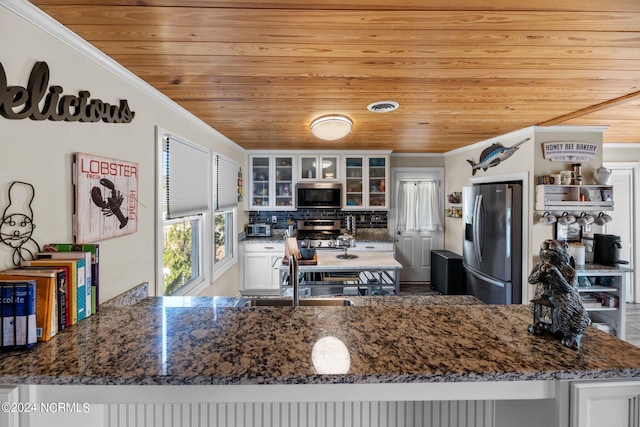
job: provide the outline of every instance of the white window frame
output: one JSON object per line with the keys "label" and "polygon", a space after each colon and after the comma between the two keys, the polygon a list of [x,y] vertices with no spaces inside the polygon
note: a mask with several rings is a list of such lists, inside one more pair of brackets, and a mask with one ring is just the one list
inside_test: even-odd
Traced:
{"label": "white window frame", "polygon": [[[238,224],[237,205],[233,207],[222,208],[220,211],[216,209],[218,204],[216,191],[217,187],[218,171],[216,166],[217,162],[216,160],[218,156],[225,157],[212,151],[211,159],[213,174],[212,180],[213,184],[213,199],[214,211],[210,222],[211,228],[210,234],[211,242],[211,252],[210,256],[211,274],[212,281],[213,283],[238,262]],[[223,260],[217,263],[215,261],[215,250],[214,227],[215,215],[220,214],[227,214],[231,215],[232,222],[231,231],[232,240],[231,243],[231,256],[228,256]]]}
{"label": "white window frame", "polygon": [[[163,226],[191,222],[196,222],[198,230],[197,243],[198,247],[197,252],[197,263],[198,273],[196,276],[174,292],[165,296],[175,296],[188,295],[193,291],[200,288],[205,283],[205,274],[206,270],[203,253],[205,250],[205,246],[203,242],[205,236],[203,232],[208,214],[202,214],[200,215],[194,215],[168,220],[163,220],[160,227],[163,232]],[[158,295],[164,295],[164,270],[162,273],[162,279],[159,284]],[[163,267],[164,244],[160,244],[160,252],[162,256],[160,266]],[[164,243],[164,236],[161,242]]]}
{"label": "white window frame", "polygon": [[[195,219],[199,221],[200,234],[199,239],[200,247],[198,264],[200,267],[198,275],[187,284],[171,294],[175,296],[190,295],[197,295],[206,289],[211,282],[212,260],[213,233],[212,226],[213,219],[210,201],[207,209],[198,215],[193,215],[182,218],[185,222]],[[163,260],[164,245],[163,228],[165,224],[180,222],[180,219],[164,221],[162,201],[163,179],[164,145],[167,137],[172,137],[184,141],[188,141],[156,126],[156,245],[156,278],[155,295],[163,296],[163,285],[164,281]]]}
{"label": "white window frame", "polygon": [[[237,209],[235,208],[215,212],[212,219],[212,252],[211,258],[212,272],[212,279],[214,282],[232,267],[237,264],[238,256],[238,244],[237,221]],[[231,242],[231,255],[226,257],[219,262],[215,262],[215,241],[213,234],[215,232],[213,224],[215,220],[215,215],[220,215],[220,214],[224,215],[229,214],[231,218],[232,222],[230,229],[232,239]]]}

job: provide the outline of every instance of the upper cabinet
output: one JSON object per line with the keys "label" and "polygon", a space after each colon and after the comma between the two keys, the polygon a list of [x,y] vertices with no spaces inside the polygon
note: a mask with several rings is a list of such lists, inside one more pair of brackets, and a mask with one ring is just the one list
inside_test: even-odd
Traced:
{"label": "upper cabinet", "polygon": [[339,155],[298,155],[298,162],[299,166],[298,179],[300,181],[337,181],[340,179],[339,174]]}
{"label": "upper cabinet", "polygon": [[389,159],[388,155],[363,156],[359,155],[343,155],[344,188],[343,190],[344,198],[343,209],[347,210],[368,209],[388,209]]}
{"label": "upper cabinet", "polygon": [[287,210],[295,208],[295,201],[294,162],[295,157],[291,155],[253,155],[249,157],[250,172],[251,174],[249,182],[249,209],[260,209]]}
{"label": "upper cabinet", "polygon": [[545,211],[612,211],[614,206],[613,197],[613,186],[603,185],[536,185],[536,210]]}
{"label": "upper cabinet", "polygon": [[246,206],[250,210],[296,210],[296,184],[302,182],[340,182],[342,186],[342,209],[347,210],[389,210],[390,160],[388,152],[343,151],[339,152],[270,152],[257,151],[249,153],[247,169],[249,172]]}

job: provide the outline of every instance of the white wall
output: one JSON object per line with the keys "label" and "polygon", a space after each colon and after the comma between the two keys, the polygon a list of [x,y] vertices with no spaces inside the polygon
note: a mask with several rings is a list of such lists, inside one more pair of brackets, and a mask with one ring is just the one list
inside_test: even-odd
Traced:
{"label": "white wall", "polygon": [[[638,274],[638,266],[640,266],[640,225],[640,210],[637,205],[640,200],[638,196],[638,189],[640,189],[640,143],[630,144],[627,143],[623,144],[605,144],[603,156],[603,162],[609,167],[615,167],[623,169],[632,169],[634,176],[633,184],[635,193],[633,213],[636,228],[632,231],[633,235],[628,237],[622,236],[623,240],[628,240],[633,245],[635,254],[633,266],[636,272],[630,276],[634,281],[634,302],[640,303],[640,274]],[[615,223],[616,212],[614,208],[613,217]],[[614,188],[614,197],[617,195]]]}
{"label": "white wall", "polygon": [[[162,96],[153,94],[139,79],[128,80],[130,73],[119,74],[110,67],[108,58],[100,55],[95,60],[54,36],[49,31],[76,41],[80,38],[72,34],[29,4],[17,4],[0,6],[0,60],[6,72],[8,85],[26,86],[31,69],[36,61],[45,61],[50,67],[50,85],[61,85],[64,94],[77,95],[79,90],[89,90],[92,98],[117,105],[120,99],[127,99],[130,107],[137,114],[130,124],[64,122],[0,119],[0,206],[3,210],[8,203],[8,187],[13,180],[26,181],[36,187],[33,205],[35,229],[33,237],[41,245],[51,242],[73,242],[72,223],[73,197],[71,177],[71,164],[73,153],[82,152],[139,163],[139,221],[137,233],[99,242],[101,246],[101,300],[107,300],[143,282],[148,282],[152,293],[155,289],[156,214],[155,209],[155,126],[233,158],[243,165],[244,151],[226,138]],[[222,277],[216,293],[220,295],[235,294],[238,290],[238,272],[236,266]],[[0,268],[11,267],[11,252],[7,246],[0,244]],[[41,19],[47,32],[29,21]],[[89,53],[92,49],[85,43],[79,43]],[[239,223],[244,223],[243,212]]]}
{"label": "white wall", "polygon": [[[534,146],[534,128],[530,127],[471,145],[445,154],[445,194],[461,191],[463,186],[472,185],[472,179],[484,179],[488,177],[494,178],[499,182],[503,177],[521,173],[529,173],[533,170]],[[506,147],[512,146],[525,138],[530,138],[530,140],[521,145],[513,155],[505,161],[494,167],[483,170],[477,170],[475,175],[472,175],[472,169],[467,159],[477,163],[483,150],[495,143],[499,143]],[[462,250],[462,234],[463,230],[462,219],[458,218],[446,218],[445,229],[445,248],[460,254]],[[532,195],[525,188],[525,194]]]}
{"label": "white wall", "polygon": [[[542,146],[543,142],[582,142],[599,145],[594,161],[582,162],[584,180],[585,184],[593,184],[593,172],[603,161],[603,137],[604,127],[588,127],[564,126],[542,127],[533,126],[445,153],[446,194],[461,190],[462,186],[471,185],[475,180],[479,182],[513,180],[515,176],[526,176],[529,185],[523,189],[525,216],[525,234],[523,238],[527,251],[523,255],[523,273],[527,275],[532,268],[541,242],[548,238],[554,238],[554,227],[539,224],[535,208],[535,188],[537,177],[570,168],[570,162],[554,162],[544,159]],[[507,148],[528,137],[532,139],[525,143],[506,161],[484,171],[479,169],[474,177],[467,159],[478,163],[482,151],[494,143],[500,143]],[[462,247],[462,220],[458,218],[446,218],[445,229],[445,248],[454,252],[461,253]]]}

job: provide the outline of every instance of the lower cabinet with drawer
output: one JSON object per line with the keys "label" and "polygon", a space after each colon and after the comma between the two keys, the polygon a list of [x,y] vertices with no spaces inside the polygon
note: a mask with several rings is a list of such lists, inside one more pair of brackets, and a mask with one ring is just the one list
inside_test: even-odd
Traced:
{"label": "lower cabinet with drawer", "polygon": [[274,242],[256,243],[252,242],[240,244],[240,258],[241,266],[240,271],[241,285],[240,290],[243,295],[278,295],[280,291],[279,267],[284,253],[284,243]]}
{"label": "lower cabinet with drawer", "polygon": [[379,251],[386,252],[389,256],[395,257],[395,243],[391,242],[380,242],[360,241],[356,241],[356,246],[349,249],[349,252],[374,251]]}

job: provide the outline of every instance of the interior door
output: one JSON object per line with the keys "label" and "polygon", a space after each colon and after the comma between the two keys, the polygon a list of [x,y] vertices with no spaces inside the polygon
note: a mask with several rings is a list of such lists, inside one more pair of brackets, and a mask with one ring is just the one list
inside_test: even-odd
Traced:
{"label": "interior door", "polygon": [[[400,272],[400,283],[425,283],[431,281],[431,250],[444,250],[444,231],[399,231],[397,226],[398,202],[396,197],[392,195],[389,227],[389,232],[397,239],[396,246],[396,258],[402,265]],[[432,179],[439,182],[438,199],[441,204],[444,196],[443,173],[442,168],[395,168],[392,172],[394,194],[397,195],[401,180],[423,180]],[[439,206],[438,211],[444,212]]]}
{"label": "interior door", "polygon": [[[612,216],[613,220],[605,225],[603,229],[603,233],[617,235],[621,236],[622,247],[620,251],[620,259],[629,261],[630,265],[621,265],[635,270],[636,266],[634,265],[635,255],[635,250],[633,238],[633,230],[635,229],[634,218],[634,211],[635,197],[633,183],[634,180],[633,169],[630,168],[618,169],[615,163],[606,165],[611,168],[612,173],[608,183],[614,187],[614,194],[615,210],[608,213]],[[635,273],[628,273],[625,281],[627,289],[626,301],[638,301],[639,297],[634,295],[635,285],[634,287]]]}

